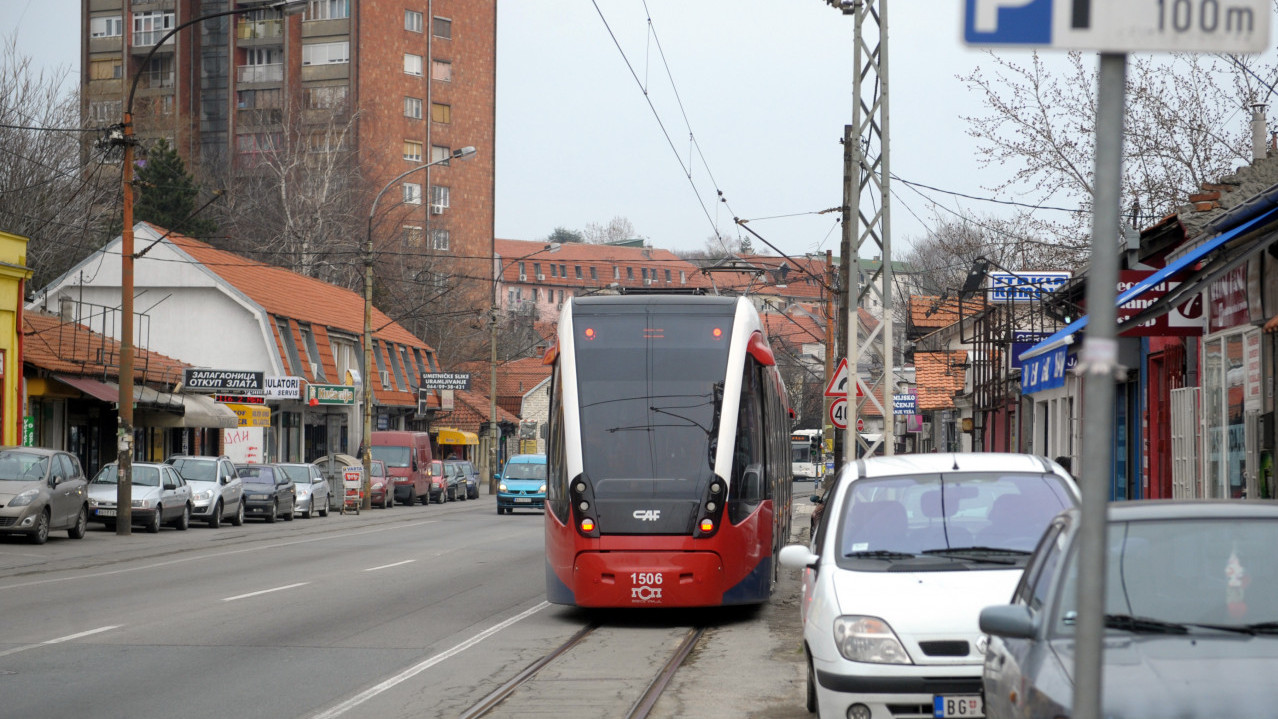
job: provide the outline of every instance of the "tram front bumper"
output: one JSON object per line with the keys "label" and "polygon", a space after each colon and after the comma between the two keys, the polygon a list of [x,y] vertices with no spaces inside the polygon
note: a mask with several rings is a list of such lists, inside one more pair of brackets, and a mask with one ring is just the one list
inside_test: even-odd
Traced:
{"label": "tram front bumper", "polygon": [[587,552],[578,555],[573,568],[573,593],[577,606],[598,607],[663,606],[710,606],[720,604],[726,588],[724,568],[721,558],[713,552],[612,552],[603,553]]}

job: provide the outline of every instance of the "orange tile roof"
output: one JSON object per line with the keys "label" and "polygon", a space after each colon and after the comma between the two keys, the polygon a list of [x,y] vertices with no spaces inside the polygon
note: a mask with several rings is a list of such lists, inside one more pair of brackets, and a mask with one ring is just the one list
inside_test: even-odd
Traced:
{"label": "orange tile roof", "polygon": [[[454,394],[454,410],[438,411],[432,421],[432,425],[452,427],[462,430],[479,433],[489,425],[489,417],[490,403],[488,397],[473,391],[457,390]],[[497,421],[518,424],[519,418],[498,405],[497,410]]]}
{"label": "orange tile roof", "polygon": [[913,327],[929,329],[938,329],[950,326],[960,320],[960,310],[963,317],[971,317],[985,308],[984,298],[974,298],[962,301],[954,297],[922,296],[910,296],[908,302],[910,322]]}
{"label": "orange tile roof", "polygon": [[[81,324],[63,322],[59,316],[26,309],[22,314],[23,322],[23,362],[37,368],[54,373],[119,379],[119,344],[116,340],[93,331]],[[181,380],[184,368],[190,366],[175,359],[141,348],[135,348],[134,369],[135,382],[162,384],[175,384]]]}
{"label": "orange tile roof", "polygon": [[917,407],[922,410],[954,409],[954,396],[964,390],[965,368],[958,366],[966,363],[968,352],[963,350],[932,352],[916,352],[914,356],[916,380]]}
{"label": "orange tile roof", "polygon": [[[655,275],[652,286],[671,287],[710,287],[709,283],[695,265],[665,249],[628,247],[585,243],[563,243],[554,251],[544,250],[546,242],[494,239],[494,247],[503,268],[501,279],[504,283],[536,283],[542,286],[571,287],[607,287],[613,283],[623,287],[644,287],[644,268]],[[536,279],[534,264],[541,265],[543,279]],[[525,278],[520,280],[519,266],[522,261],[525,267]],[[671,281],[666,282],[665,274],[668,269]],[[578,266],[581,270],[581,278],[576,277]],[[614,278],[614,268],[619,268],[618,276]],[[593,279],[590,274],[592,267],[596,271]],[[567,278],[558,271],[561,266]],[[681,271],[685,281],[680,283]],[[632,277],[627,270],[633,270]]]}
{"label": "orange tile roof", "polygon": [[779,342],[797,347],[803,344],[817,344],[825,342],[825,326],[806,312],[789,311],[785,313],[765,312],[760,315],[770,342]]}
{"label": "orange tile roof", "polygon": [[[741,255],[740,264],[751,265],[760,269],[762,273],[749,271],[733,272],[720,270],[710,274],[713,284],[722,292],[740,293],[748,290],[752,294],[769,295],[797,299],[822,299],[825,285],[828,281],[824,257],[784,257],[772,255]],[[783,267],[788,267],[781,280],[773,273]]]}

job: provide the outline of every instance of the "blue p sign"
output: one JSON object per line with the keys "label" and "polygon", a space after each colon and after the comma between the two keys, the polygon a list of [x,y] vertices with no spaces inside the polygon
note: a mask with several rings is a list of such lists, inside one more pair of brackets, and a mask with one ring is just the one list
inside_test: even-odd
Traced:
{"label": "blue p sign", "polygon": [[1016,45],[1038,45],[1049,46],[1052,41],[1052,0],[966,0],[965,15],[964,40],[969,44]]}

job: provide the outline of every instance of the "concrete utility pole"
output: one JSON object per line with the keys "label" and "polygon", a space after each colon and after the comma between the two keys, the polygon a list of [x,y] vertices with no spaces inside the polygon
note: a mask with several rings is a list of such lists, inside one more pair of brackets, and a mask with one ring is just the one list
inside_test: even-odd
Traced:
{"label": "concrete utility pole", "polygon": [[[892,264],[890,233],[890,185],[888,99],[888,51],[887,0],[861,0],[855,3],[842,0],[826,0],[854,19],[855,72],[853,86],[854,102],[852,124],[845,127],[844,140],[845,165],[841,286],[840,293],[846,313],[845,345],[849,369],[846,400],[847,416],[842,462],[877,450],[881,443],[885,455],[894,454],[895,423],[891,398],[895,385],[894,374]],[[882,308],[881,320],[862,342],[859,336],[859,307],[867,295],[878,298]],[[884,427],[880,441],[864,442],[856,424],[866,413],[867,403],[880,409]],[[877,247],[881,262],[862,288],[861,279],[864,275],[861,251],[865,246]],[[857,397],[862,359],[881,357],[881,370],[874,370],[864,383],[869,389],[862,398]]]}

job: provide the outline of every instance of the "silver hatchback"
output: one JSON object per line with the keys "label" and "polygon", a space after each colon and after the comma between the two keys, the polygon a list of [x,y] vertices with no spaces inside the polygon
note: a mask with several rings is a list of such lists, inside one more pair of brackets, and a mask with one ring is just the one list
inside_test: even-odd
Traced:
{"label": "silver hatchback", "polygon": [[33,544],[44,544],[51,530],[66,530],[72,539],[82,539],[87,528],[87,481],[76,457],[66,452],[32,447],[2,447],[0,451],[0,533],[19,533],[27,535]]}

